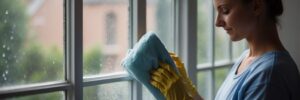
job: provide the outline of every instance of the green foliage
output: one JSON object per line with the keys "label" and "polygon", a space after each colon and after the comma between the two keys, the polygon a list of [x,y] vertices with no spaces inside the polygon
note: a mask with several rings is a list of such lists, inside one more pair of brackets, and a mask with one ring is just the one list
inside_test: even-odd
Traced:
{"label": "green foliage", "polygon": [[95,48],[85,54],[84,57],[85,58],[83,63],[84,67],[83,66],[84,70],[84,75],[91,74],[98,74],[102,68],[101,63],[102,65],[102,60],[103,56],[101,52],[101,49],[99,48]]}
{"label": "green foliage", "polygon": [[52,81],[58,80],[62,80],[64,75],[63,76],[64,71],[63,62],[63,54],[58,50],[59,49],[54,47],[48,51],[50,51],[49,53],[45,52],[40,45],[36,44],[32,44],[28,47],[23,49],[23,53],[19,60],[18,67],[18,68],[16,73],[20,73],[15,75],[17,77],[13,77],[12,79],[17,81],[14,83],[23,84],[34,83]]}
{"label": "green foliage", "polygon": [[[27,48],[23,50],[24,52],[19,60],[21,61],[18,63],[19,69],[14,72],[20,74],[15,74],[15,77],[11,79],[17,80],[18,85],[19,84],[25,84],[34,83],[45,82],[49,81],[62,80],[64,76],[63,71],[64,68],[63,63],[64,60],[62,52],[56,47],[51,48],[48,53],[47,50],[43,50],[41,46],[42,45],[31,43],[30,44]],[[101,68],[100,63],[101,65],[102,54],[100,48],[95,48],[85,54],[84,65],[83,70],[87,73],[92,74],[96,74],[100,72]],[[49,100],[58,100],[62,98],[60,94],[54,93],[49,93],[51,94],[43,95],[37,95],[29,96],[18,98],[14,98],[11,100],[39,100],[43,98],[47,98]],[[97,100],[100,98],[97,96],[98,92],[98,88],[85,88],[84,91],[84,100]]]}
{"label": "green foliage", "polygon": [[98,92],[97,90],[98,88],[94,86],[90,86],[92,87],[88,87],[84,88],[84,93],[83,100],[98,100],[101,99],[97,96]]}
{"label": "green foliage", "polygon": [[[46,80],[47,78],[44,77],[44,73],[40,72],[43,70],[44,62],[45,62],[43,52],[41,52],[41,48],[37,45],[33,45],[28,48],[24,50],[24,53],[21,57],[19,65],[20,69],[19,75],[22,75],[18,78],[12,78],[15,80],[21,80],[25,83],[31,83],[42,82]],[[22,76],[23,74],[23,78]]]}
{"label": "green foliage", "polygon": [[[84,75],[92,75],[99,74],[102,68],[101,63],[102,65],[103,54],[101,53],[101,49],[96,47],[97,48],[94,48],[88,52],[84,54],[83,71]],[[84,94],[83,99],[86,100],[98,100],[101,99],[97,96],[98,92],[98,88],[88,87],[86,88],[84,88]]]}
{"label": "green foliage", "polygon": [[[61,49],[56,47],[49,48],[45,48],[41,44],[35,43],[37,39],[26,40],[27,35],[29,26],[27,28],[28,21],[28,17],[26,14],[26,5],[25,1],[15,0],[0,0],[0,58],[0,87],[19,85],[24,85],[28,84],[46,82],[50,81],[63,80],[65,76],[64,72],[64,55]],[[84,61],[84,73],[95,74],[99,73],[101,69],[101,65],[102,55],[100,48],[96,48],[84,55],[86,58]],[[62,95],[58,93],[46,93],[48,94],[43,94],[28,96],[17,98],[10,98],[13,100],[39,100],[47,98],[47,100],[56,100],[63,99]],[[89,89],[84,92],[95,93],[88,96],[95,96],[97,93],[96,89]]]}
{"label": "green foliage", "polygon": [[64,78],[64,61],[65,61],[64,58],[62,51],[57,47],[52,47],[49,51],[44,58],[45,59],[46,59],[44,63],[45,63],[44,66],[45,77],[47,77],[47,80],[50,81],[59,80],[63,80]]}
{"label": "green foliage", "polygon": [[56,92],[54,93],[47,93],[43,94],[33,95],[22,97],[11,98],[8,100],[63,100],[64,96],[63,98],[63,94],[62,96],[61,93]]}
{"label": "green foliage", "polygon": [[16,66],[16,60],[19,55],[19,52],[23,42],[26,31],[27,33],[26,26],[27,18],[25,12],[25,7],[23,3],[20,3],[20,0],[0,0],[0,36],[1,34],[0,41],[0,56],[1,54],[0,63],[0,76],[1,74],[0,81],[0,87],[6,84],[14,83],[14,82],[18,80],[13,79],[17,77],[14,73],[18,72],[18,66]]}

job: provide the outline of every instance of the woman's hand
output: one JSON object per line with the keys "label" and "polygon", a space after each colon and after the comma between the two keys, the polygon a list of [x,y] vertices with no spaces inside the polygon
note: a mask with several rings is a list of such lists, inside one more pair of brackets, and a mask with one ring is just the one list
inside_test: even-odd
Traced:
{"label": "woman's hand", "polygon": [[194,85],[193,85],[191,81],[188,77],[185,70],[184,66],[180,59],[173,53],[170,53],[171,56],[179,71],[179,74],[177,74],[175,70],[171,68],[168,64],[164,63],[160,63],[160,64],[159,68],[155,69],[151,74],[151,79],[150,83],[155,87],[159,89],[163,94],[166,98],[168,100],[194,100],[192,99],[202,100],[201,96],[199,96]]}
{"label": "woman's hand", "polygon": [[189,91],[193,91],[194,93],[194,97],[193,95],[194,100],[204,100],[199,94],[196,89],[192,82],[188,77],[188,75],[185,69],[184,64],[180,58],[174,53],[173,52],[169,52],[170,55],[174,62],[176,66],[183,78],[186,83],[187,81],[190,86],[185,87],[188,88]]}

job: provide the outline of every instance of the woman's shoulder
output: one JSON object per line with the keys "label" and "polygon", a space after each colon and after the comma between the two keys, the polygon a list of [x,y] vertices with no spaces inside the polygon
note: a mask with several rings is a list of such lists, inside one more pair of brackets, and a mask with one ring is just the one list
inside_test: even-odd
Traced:
{"label": "woman's shoulder", "polygon": [[278,76],[284,77],[288,77],[295,76],[299,77],[299,71],[296,64],[292,58],[287,51],[272,51],[267,54],[263,55],[265,56],[260,58],[262,59],[258,59],[260,60],[255,63],[257,64],[253,64],[251,71],[253,73],[259,74],[263,74],[268,73],[268,75],[273,76],[279,77]]}
{"label": "woman's shoulder", "polygon": [[279,74],[292,73],[299,73],[296,63],[294,61],[287,51],[271,51],[266,53],[259,58],[252,64],[251,65],[250,73],[262,74],[265,73]]}
{"label": "woman's shoulder", "polygon": [[285,67],[289,66],[293,67],[297,67],[297,66],[292,58],[287,51],[271,51],[266,53],[259,58],[258,61],[256,61],[260,68],[262,66],[269,67]]}

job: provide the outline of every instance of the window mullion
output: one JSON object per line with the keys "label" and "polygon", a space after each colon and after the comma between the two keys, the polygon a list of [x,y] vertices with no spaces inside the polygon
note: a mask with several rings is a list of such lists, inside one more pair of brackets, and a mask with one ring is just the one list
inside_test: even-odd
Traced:
{"label": "window mullion", "polygon": [[[131,18],[130,22],[130,26],[133,26],[130,29],[130,34],[134,35],[133,36],[132,40],[130,41],[134,41],[132,43],[136,42],[139,38],[145,34],[146,30],[146,0],[130,0],[130,12]],[[131,86],[132,95],[131,96],[131,100],[142,100],[142,85],[135,80],[133,80]],[[133,46],[133,44],[130,45]]]}
{"label": "window mullion", "polygon": [[49,82],[36,84],[21,86],[17,86],[11,87],[1,88],[0,93],[0,99],[5,98],[15,97],[22,96],[38,94],[47,93],[58,91],[62,91],[65,90],[70,89],[70,85],[67,83],[63,81],[62,82],[58,81],[56,82]]}
{"label": "window mullion", "polygon": [[[212,4],[213,4],[211,0],[210,8],[211,8],[210,12],[211,10],[211,21],[212,25],[211,23],[212,31],[212,46],[211,44],[212,48],[212,59],[211,57],[212,63],[212,67],[215,67],[216,57],[215,59],[216,47],[215,49],[216,45],[216,32],[214,24],[215,12],[215,11]],[[211,79],[212,77],[211,81],[213,84],[211,87],[211,92],[210,96],[212,100],[214,97],[216,85],[215,84],[215,69],[212,69],[211,72]]]}
{"label": "window mullion", "polygon": [[197,60],[197,55],[196,57],[197,51],[197,15],[194,14],[197,13],[197,0],[179,0],[178,7],[178,17],[179,15],[178,21],[179,19],[178,23],[179,31],[178,30],[179,39],[180,43],[178,47],[179,55],[180,56],[182,57],[184,62],[187,62],[185,63],[190,79],[194,82],[192,83],[196,83],[197,78],[196,76],[197,70],[196,72]]}
{"label": "window mullion", "polygon": [[83,69],[82,71],[83,63],[82,53],[83,41],[82,43],[83,37],[83,27],[82,23],[83,13],[83,9],[82,0],[66,0],[66,6],[65,10],[66,18],[66,29],[67,27],[66,34],[66,61],[67,73],[66,80],[71,84],[71,88],[66,91],[66,100],[82,100],[83,98]]}

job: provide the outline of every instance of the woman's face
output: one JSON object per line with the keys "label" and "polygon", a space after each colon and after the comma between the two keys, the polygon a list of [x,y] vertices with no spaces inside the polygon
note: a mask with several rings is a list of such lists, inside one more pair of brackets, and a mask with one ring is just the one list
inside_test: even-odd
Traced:
{"label": "woman's face", "polygon": [[225,31],[226,30],[230,37],[232,41],[237,41],[247,37],[253,32],[255,25],[256,21],[255,18],[256,18],[252,10],[250,10],[254,8],[249,6],[251,5],[243,5],[241,1],[242,0],[214,0],[214,5],[218,13],[217,16],[216,21],[215,23],[217,27],[223,27]]}

